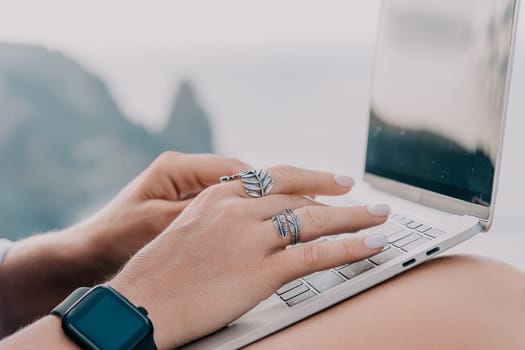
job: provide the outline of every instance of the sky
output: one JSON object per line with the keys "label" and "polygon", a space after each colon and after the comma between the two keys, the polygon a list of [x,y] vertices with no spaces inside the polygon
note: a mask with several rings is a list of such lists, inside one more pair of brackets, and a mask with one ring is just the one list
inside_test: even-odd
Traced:
{"label": "sky", "polygon": [[128,0],[100,0],[82,1],[60,0],[2,0],[0,15],[0,41],[34,42],[66,48],[73,48],[79,45],[89,49],[105,49],[117,47],[171,47],[175,46],[196,47],[251,45],[257,46],[274,45],[292,45],[337,44],[350,41],[355,42],[366,40],[356,28],[363,28],[376,18],[380,0],[259,0],[255,1],[239,0],[150,0],[146,1]]}
{"label": "sky", "polygon": [[360,49],[368,55],[373,49],[380,8],[381,0],[140,0],[97,0],[83,1],[61,0],[0,0],[0,42],[28,43],[41,45],[64,52],[104,79],[115,98],[128,117],[151,128],[160,128],[165,124],[176,84],[188,71],[195,76],[201,74],[199,69],[210,62],[193,63],[200,59],[215,56],[240,61],[238,50],[259,50],[257,55],[266,50],[292,50],[303,47],[318,49],[339,47]]}
{"label": "sky", "polygon": [[200,75],[207,83],[211,73],[202,73],[210,64],[209,56],[219,59],[244,62],[240,50],[258,50],[257,56],[267,50],[292,50],[296,48],[349,47],[373,46],[380,4],[379,0],[205,0],[111,0],[72,1],[68,0],[0,0],[0,42],[10,42],[38,44],[64,52],[104,79],[117,102],[129,118],[149,128],[160,129],[166,122],[177,81],[187,75],[193,79]]}

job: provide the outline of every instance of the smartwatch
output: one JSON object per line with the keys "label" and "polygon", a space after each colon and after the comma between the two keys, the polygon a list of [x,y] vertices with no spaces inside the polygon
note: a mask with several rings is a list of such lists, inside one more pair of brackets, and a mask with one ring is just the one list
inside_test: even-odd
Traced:
{"label": "smartwatch", "polygon": [[136,307],[118,292],[106,285],[99,285],[92,288],[82,287],[77,289],[60,304],[52,310],[51,314],[60,317],[63,330],[68,337],[83,349],[94,350],[122,350],[126,349],[141,350],[157,350],[153,337],[153,326],[147,315],[147,311],[142,307]]}

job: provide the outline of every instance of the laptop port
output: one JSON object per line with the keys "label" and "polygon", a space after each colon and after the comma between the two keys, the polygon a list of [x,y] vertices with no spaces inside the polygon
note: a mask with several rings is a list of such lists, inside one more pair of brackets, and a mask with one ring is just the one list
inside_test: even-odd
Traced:
{"label": "laptop port", "polygon": [[416,261],[416,259],[412,259],[410,260],[409,260],[403,263],[402,266],[406,268],[407,267],[415,263]]}
{"label": "laptop port", "polygon": [[436,247],[426,252],[426,255],[429,256],[433,255],[439,252],[440,250],[440,248],[438,247]]}

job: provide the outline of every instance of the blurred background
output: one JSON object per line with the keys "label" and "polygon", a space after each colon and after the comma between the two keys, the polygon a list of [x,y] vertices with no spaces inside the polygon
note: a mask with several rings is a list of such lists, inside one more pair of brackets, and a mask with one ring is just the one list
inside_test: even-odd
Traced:
{"label": "blurred background", "polygon": [[[0,15],[0,236],[14,239],[67,226],[99,208],[164,150],[173,149],[188,152],[209,152],[238,157],[256,166],[287,163],[362,177],[375,39],[381,2],[377,0],[231,0],[209,1],[198,0],[102,1],[76,2],[65,0],[3,0]],[[521,218],[525,213],[521,200],[525,193],[524,130],[525,52],[524,21],[519,25],[495,224],[490,234],[482,235],[453,250],[494,256],[525,268],[525,259],[519,249],[525,243]]]}

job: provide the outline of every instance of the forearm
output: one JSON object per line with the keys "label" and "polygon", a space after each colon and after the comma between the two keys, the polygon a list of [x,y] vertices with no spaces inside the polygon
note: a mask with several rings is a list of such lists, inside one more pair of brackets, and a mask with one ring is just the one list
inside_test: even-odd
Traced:
{"label": "forearm", "polygon": [[30,325],[0,342],[0,350],[15,349],[23,350],[28,349],[35,349],[35,344],[45,344],[45,348],[60,350],[65,350],[78,349],[78,347],[66,337],[61,327],[60,320],[58,317],[52,316],[47,316]]}
{"label": "forearm", "polygon": [[82,224],[62,231],[34,236],[15,243],[11,248],[0,269],[0,307],[2,311],[0,315],[0,338],[11,333],[23,325],[29,323],[38,317],[45,314],[67,296],[72,290],[81,285],[89,286],[104,281],[119,268],[114,264],[102,258],[101,248],[96,248],[97,242],[91,240],[92,235],[87,235],[88,225]]}

